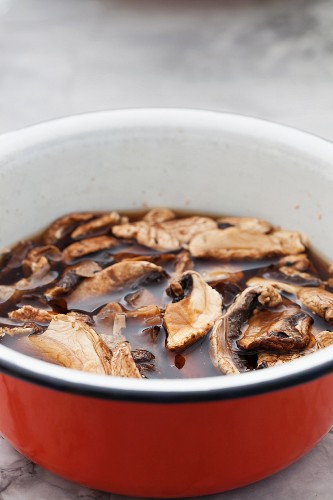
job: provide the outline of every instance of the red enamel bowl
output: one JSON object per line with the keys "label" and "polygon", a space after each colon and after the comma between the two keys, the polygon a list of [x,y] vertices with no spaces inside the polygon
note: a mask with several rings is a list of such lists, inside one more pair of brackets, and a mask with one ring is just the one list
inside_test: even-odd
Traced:
{"label": "red enamel bowl", "polygon": [[[279,367],[239,375],[181,380],[134,380],[99,376],[67,369],[36,360],[0,345],[0,431],[16,449],[35,462],[63,477],[94,488],[126,495],[153,497],[183,497],[221,492],[259,480],[290,464],[314,446],[333,424],[333,346]],[[328,257],[333,254],[333,235],[331,228],[333,173],[333,145],[313,136],[281,126],[249,118],[202,111],[153,109],[116,111],[66,118],[2,136],[0,142],[1,246],[6,246],[37,231],[59,215],[69,211],[119,209],[161,205],[214,213],[259,216],[284,227],[305,232],[318,250]]]}

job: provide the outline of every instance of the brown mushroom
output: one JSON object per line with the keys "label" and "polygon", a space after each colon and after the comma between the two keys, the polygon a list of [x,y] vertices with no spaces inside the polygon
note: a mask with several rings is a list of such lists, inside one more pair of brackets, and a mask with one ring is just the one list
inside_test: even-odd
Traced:
{"label": "brown mushroom", "polygon": [[257,233],[269,233],[273,229],[271,223],[270,225],[267,221],[252,217],[220,217],[216,220],[220,229],[224,229],[230,227],[237,227],[242,230]]}
{"label": "brown mushroom", "polygon": [[206,335],[222,314],[222,301],[221,296],[204,281],[199,274],[194,271],[188,271],[183,274],[179,280],[174,283],[178,285],[178,291],[175,295],[175,286],[170,285],[169,294],[174,297],[174,302],[167,305],[164,318],[164,324],[168,335],[166,345],[169,350],[182,350]]}
{"label": "brown mushroom", "polygon": [[246,288],[235,300],[229,308],[220,321],[215,324],[210,339],[210,352],[212,361],[215,367],[224,374],[234,374],[246,370],[246,364],[233,349],[233,345],[242,335],[241,331],[243,324],[247,321],[255,307],[258,305],[274,307],[281,304],[282,298],[276,289],[271,286],[257,286]]}
{"label": "brown mushroom", "polygon": [[247,281],[247,285],[262,284],[269,284],[273,285],[281,290],[294,295],[298,298],[303,305],[328,322],[333,321],[333,294],[325,289],[316,287],[306,287],[298,286],[273,279],[258,277],[254,277]]}
{"label": "brown mushroom", "polygon": [[95,274],[92,278],[88,278],[81,282],[75,290],[71,294],[68,299],[71,306],[88,301],[94,305],[99,302],[100,297],[111,293],[118,290],[152,280],[159,280],[164,278],[165,274],[163,268],[152,263],[144,261],[122,261],[110,266]]}
{"label": "brown mushroom", "polygon": [[73,214],[68,214],[55,220],[55,222],[45,231],[44,236],[44,240],[47,245],[56,243],[57,241],[61,239],[79,224],[90,220],[94,217],[94,213],[71,213]]}
{"label": "brown mushroom", "polygon": [[333,344],[333,332],[328,330],[326,330],[321,332],[316,335],[316,340],[319,348],[324,348],[329,346]]}
{"label": "brown mushroom", "polygon": [[41,267],[37,267],[37,270],[32,273],[28,278],[23,278],[17,282],[14,286],[15,286],[16,290],[21,291],[32,291],[39,288],[46,286],[55,281],[58,276],[58,272],[50,270],[50,266],[48,262],[44,256],[42,259],[45,259],[44,265]]}
{"label": "brown mushroom", "polygon": [[104,236],[100,236],[89,238],[84,239],[71,244],[64,249],[63,254],[65,262],[70,262],[81,257],[97,252],[108,249],[112,248],[118,245],[119,243],[115,238],[103,235]]}
{"label": "brown mushroom", "polygon": [[242,336],[237,342],[238,347],[245,350],[267,350],[279,352],[289,352],[295,350],[301,350],[309,344],[310,338],[310,329],[313,319],[302,311],[298,305],[292,303],[288,304],[278,311],[267,310],[262,310],[256,311],[248,321],[248,326],[244,331]]}
{"label": "brown mushroom", "polygon": [[177,250],[188,244],[194,235],[216,228],[217,224],[212,218],[194,216],[186,218],[171,220],[159,223],[152,224],[145,221],[140,221],[113,227],[112,232],[117,237],[125,239],[134,239],[140,244],[160,251]]}
{"label": "brown mushroom", "polygon": [[107,230],[116,224],[122,223],[124,220],[118,213],[113,211],[113,212],[103,215],[77,227],[72,233],[71,236],[74,239],[79,239],[86,238],[100,232]]}
{"label": "brown mushroom", "polygon": [[31,271],[34,272],[46,266],[50,262],[58,262],[62,260],[62,252],[56,246],[52,245],[46,245],[44,246],[38,246],[31,249],[27,254],[25,258],[22,262],[23,267],[27,268]]}
{"label": "brown mushroom", "polygon": [[111,360],[111,354],[108,348],[97,334],[91,327],[81,320],[73,316],[58,314],[60,315],[54,315],[48,328],[43,334],[30,336],[28,339],[30,343],[35,349],[39,356],[50,362],[66,367],[98,374],[102,374],[107,375],[112,373]]}
{"label": "brown mushroom", "polygon": [[73,266],[67,267],[63,274],[61,278],[54,287],[45,291],[44,296],[49,300],[60,296],[65,295],[73,291],[78,285],[82,280],[82,278],[88,278],[92,277],[97,273],[101,271],[102,269],[96,262],[92,261],[83,261]]}
{"label": "brown mushroom", "polygon": [[237,227],[231,227],[223,230],[219,229],[203,232],[194,236],[190,242],[189,249],[192,256],[197,257],[202,257],[226,260],[230,260],[249,259],[256,260],[274,256],[286,255],[303,252],[305,248],[299,233],[284,231],[275,231],[270,234],[254,233],[250,231],[245,231]]}

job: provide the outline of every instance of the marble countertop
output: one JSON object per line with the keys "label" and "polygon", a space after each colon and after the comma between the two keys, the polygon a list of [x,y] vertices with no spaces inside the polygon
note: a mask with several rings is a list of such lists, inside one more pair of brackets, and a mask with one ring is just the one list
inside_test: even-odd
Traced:
{"label": "marble countertop", "polygon": [[[59,0],[0,0],[0,133],[56,117],[82,112],[125,107],[164,106],[205,108],[252,115],[294,126],[333,140],[333,3],[329,0]],[[333,434],[329,433],[309,454],[287,469],[254,485],[216,496],[224,500],[266,499],[327,500],[332,499],[333,477]],[[15,451],[5,440],[0,438],[0,500],[114,499],[118,496],[88,490],[63,480],[31,463]]]}

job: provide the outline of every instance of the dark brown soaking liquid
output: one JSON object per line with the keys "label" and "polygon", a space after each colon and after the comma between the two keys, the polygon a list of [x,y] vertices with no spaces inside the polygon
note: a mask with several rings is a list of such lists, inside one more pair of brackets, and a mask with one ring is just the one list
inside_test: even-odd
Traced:
{"label": "dark brown soaking liquid", "polygon": [[[165,348],[166,333],[162,323],[152,326],[142,321],[127,318],[126,327],[123,333],[133,349],[146,349],[155,356],[155,370],[145,372],[146,378],[187,378],[222,375],[213,365],[209,353],[209,332],[205,337],[181,352],[172,352]],[[8,313],[24,305],[29,305],[58,313],[65,313],[71,310],[85,313],[93,319],[100,309],[109,302],[118,302],[127,309],[132,309],[124,297],[143,287],[139,285],[90,301],[82,309],[71,308],[66,296],[60,297],[52,301],[47,301],[42,293],[53,284],[39,288],[32,293],[23,293],[17,302],[12,301],[0,305],[0,326],[17,325],[24,324],[8,319]],[[193,259],[195,271],[201,273],[204,278],[208,274],[217,270],[234,273],[243,272],[243,278],[236,283],[212,278],[208,283],[222,295],[224,312],[232,302],[237,294],[246,287],[246,281],[268,267],[277,263],[279,258],[254,261],[235,261],[231,262],[203,259]],[[82,257],[73,261],[71,265],[87,260],[93,260],[104,268],[129,257],[144,256],[156,256],[155,263],[163,266],[169,274],[173,271],[174,260],[163,262],[163,254],[176,254],[180,252],[159,252],[124,239],[119,246]],[[30,239],[13,247],[11,255],[3,257],[0,261],[0,285],[10,285],[25,277],[26,273],[20,264],[29,250],[34,247],[43,245],[43,232]],[[165,293],[169,280],[143,285],[154,297],[154,303],[163,308],[172,300]],[[10,336],[5,334],[0,340],[2,344],[19,352],[37,357],[29,347],[25,335]],[[306,252],[315,270],[312,274],[325,281],[329,278],[328,265],[311,250]],[[307,310],[305,311],[314,318],[314,331],[318,332],[333,327]],[[249,370],[256,366],[257,355],[252,353],[243,355]],[[66,236],[56,243],[60,251],[75,241],[70,236]],[[139,220],[147,211],[121,212],[133,221]],[[51,267],[60,277],[67,266],[62,262],[53,262]],[[196,215],[196,213],[178,211],[177,218]],[[96,232],[92,236],[98,236],[110,233],[109,229]],[[284,296],[298,302],[294,297],[282,292]],[[105,333],[98,330],[98,323],[92,327],[99,333]],[[96,212],[96,216],[104,215],[104,212]],[[211,213],[199,215],[211,217]],[[160,255],[162,264],[157,259]]]}

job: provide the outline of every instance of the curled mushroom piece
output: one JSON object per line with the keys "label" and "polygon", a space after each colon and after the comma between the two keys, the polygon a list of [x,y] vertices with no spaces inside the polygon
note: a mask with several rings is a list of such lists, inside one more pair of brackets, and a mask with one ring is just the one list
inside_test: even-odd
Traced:
{"label": "curled mushroom piece", "polygon": [[171,220],[176,218],[176,216],[175,212],[168,208],[159,207],[151,209],[149,212],[147,212],[143,218],[144,221],[150,224],[160,223]]}
{"label": "curled mushroom piece", "polygon": [[167,338],[166,345],[169,350],[182,350],[206,335],[213,325],[222,315],[222,301],[221,296],[204,281],[199,274],[194,271],[189,271],[184,273],[179,280],[171,283],[168,293],[174,298],[174,302],[167,305],[164,318],[164,325],[168,334]]}
{"label": "curled mushroom piece", "polygon": [[231,227],[223,230],[218,229],[201,233],[194,236],[189,245],[189,249],[192,256],[197,257],[202,257],[225,260],[251,259],[256,260],[274,256],[296,254],[304,251],[305,248],[299,233],[284,231],[275,231],[270,234],[255,233],[250,231],[243,230],[238,227]]}
{"label": "curled mushroom piece", "polygon": [[101,271],[101,267],[97,263],[93,261],[84,261],[72,266],[67,268],[63,274],[61,278],[54,287],[45,291],[44,296],[49,300],[60,296],[65,295],[71,292],[76,288],[83,278],[88,278],[93,277],[96,273]]}
{"label": "curled mushroom piece", "polygon": [[194,268],[194,264],[191,258],[190,254],[187,250],[183,250],[177,254],[174,267],[174,271],[176,276],[178,276],[182,274],[186,271],[192,270]]}
{"label": "curled mushroom piece", "polygon": [[279,352],[287,352],[295,350],[301,350],[309,344],[310,338],[310,328],[313,321],[312,318],[302,311],[298,305],[291,303],[283,308],[281,311],[261,310],[252,315],[248,322],[248,326],[244,331],[242,336],[237,342],[238,347],[245,350],[267,350]]}
{"label": "curled mushroom piece", "polygon": [[82,320],[74,316],[58,314],[53,316],[51,323],[45,332],[39,335],[33,335],[28,338],[30,344],[35,349],[39,356],[48,361],[65,367],[93,373],[106,375],[111,374],[112,370],[111,363],[111,354],[108,348],[94,330]]}
{"label": "curled mushroom piece", "polygon": [[63,254],[65,262],[70,262],[81,257],[103,250],[113,248],[119,244],[115,238],[103,235],[105,236],[100,236],[84,239],[71,244],[64,249]]}
{"label": "curled mushroom piece", "polygon": [[32,291],[50,284],[55,281],[58,276],[58,272],[50,270],[50,266],[47,261],[45,261],[43,267],[37,268],[37,270],[32,273],[28,278],[23,278],[16,283],[15,286],[16,290],[21,292],[26,291]]}
{"label": "curled mushroom piece", "polygon": [[129,286],[137,285],[152,281],[158,281],[166,277],[163,268],[152,263],[144,261],[121,261],[95,274],[92,278],[88,278],[81,282],[75,290],[71,294],[68,299],[71,306],[89,300],[94,306],[99,302],[99,298],[106,295]]}
{"label": "curled mushroom piece", "polygon": [[52,245],[46,245],[44,246],[38,246],[31,249],[27,254],[25,258],[22,262],[23,267],[27,268],[33,272],[34,272],[46,266],[50,262],[58,262],[62,260],[62,252],[56,246]]}
{"label": "curled mushroom piece", "polygon": [[317,287],[298,286],[272,279],[258,277],[254,277],[247,281],[247,285],[262,284],[270,284],[288,293],[296,295],[300,302],[311,311],[321,317],[326,321],[330,322],[333,321],[333,294],[325,289]]}
{"label": "curled mushroom piece", "polygon": [[230,227],[237,227],[243,230],[256,233],[269,233],[273,229],[271,224],[266,221],[257,218],[251,217],[219,217],[217,220],[218,226],[221,230]]}
{"label": "curled mushroom piece", "polygon": [[54,244],[61,239],[72,230],[79,224],[90,220],[94,217],[94,213],[74,213],[66,215],[55,220],[55,222],[45,231],[44,236],[44,240],[46,245],[50,245]]}
{"label": "curled mushroom piece", "polygon": [[241,330],[243,325],[248,319],[251,313],[257,305],[261,304],[266,306],[273,307],[280,305],[282,301],[281,296],[275,288],[271,286],[260,286],[248,287],[238,296],[219,322],[214,327],[210,339],[210,352],[212,361],[215,367],[224,374],[235,374],[240,372],[246,370],[246,364],[232,348],[232,344],[238,340],[242,334]]}
{"label": "curled mushroom piece", "polygon": [[140,221],[113,227],[112,232],[117,237],[127,239],[134,239],[140,244],[160,251],[169,250],[178,250],[187,245],[193,237],[197,234],[208,231],[217,227],[217,223],[213,219],[206,217],[193,216],[186,218],[165,221],[165,222],[151,224],[145,221]]}
{"label": "curled mushroom piece", "polygon": [[86,223],[79,226],[72,232],[71,237],[74,239],[79,239],[86,238],[102,231],[107,230],[113,226],[113,225],[121,223],[128,220],[127,218],[123,218],[116,212],[111,212],[111,213],[103,215]]}

